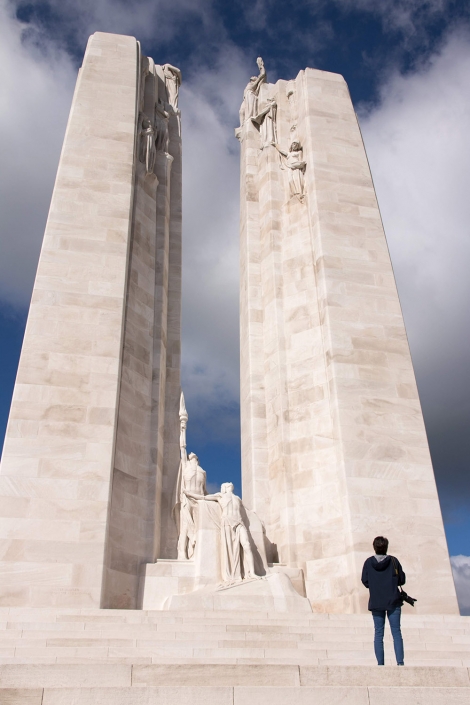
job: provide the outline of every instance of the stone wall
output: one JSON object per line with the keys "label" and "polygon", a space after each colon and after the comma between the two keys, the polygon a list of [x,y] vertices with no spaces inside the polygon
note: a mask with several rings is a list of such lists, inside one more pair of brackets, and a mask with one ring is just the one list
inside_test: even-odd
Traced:
{"label": "stone wall", "polygon": [[[55,606],[138,606],[140,563],[154,561],[160,549],[161,503],[169,507],[180,455],[165,449],[164,416],[177,408],[180,393],[181,227],[181,148],[179,114],[170,113],[170,148],[176,167],[171,182],[171,155],[158,152],[155,173],[146,177],[144,165],[139,161],[140,111],[147,108],[143,94],[140,47],[133,37],[96,33],[90,38],[77,83],[50,208],[22,350],[0,470],[0,605]],[[143,56],[155,84],[164,89],[162,70]],[[167,496],[160,497],[165,477]]]}
{"label": "stone wall", "polygon": [[359,580],[363,561],[372,551],[372,539],[381,533],[390,539],[390,552],[398,555],[408,575],[410,593],[419,598],[417,611],[457,614],[458,610],[434,477],[408,343],[385,236],[363,142],[346,83],[340,75],[308,69],[292,81],[260,86],[259,111],[273,98],[277,101],[277,142],[286,154],[293,139],[301,142],[306,163],[304,197],[291,196],[287,163],[273,145],[263,145],[257,126],[249,119],[241,129],[241,361],[242,467],[244,501],[265,520],[268,538],[275,546],[273,558],[306,570],[306,588],[315,610],[338,612],[367,611],[367,595]]}

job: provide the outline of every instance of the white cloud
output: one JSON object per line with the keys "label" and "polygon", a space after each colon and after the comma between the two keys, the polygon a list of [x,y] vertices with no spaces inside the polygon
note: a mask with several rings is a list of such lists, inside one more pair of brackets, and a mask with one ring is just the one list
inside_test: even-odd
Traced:
{"label": "white cloud", "polygon": [[2,167],[0,171],[0,211],[2,215],[0,239],[0,297],[15,305],[26,306],[29,299],[44,229],[46,216],[72,96],[76,72],[68,55],[53,46],[38,48],[35,33],[24,34],[24,27],[10,15],[5,4],[0,3],[0,71],[2,90],[0,106],[0,151],[2,155]]}
{"label": "white cloud", "polygon": [[[214,24],[214,15],[211,10],[212,0],[171,0],[171,4],[164,0],[91,0],[46,0],[43,5],[36,8],[38,16],[47,9],[47,17],[53,18],[52,22],[46,19],[46,30],[52,29],[51,25],[56,22],[63,31],[62,35],[64,39],[72,40],[79,45],[84,44],[89,35],[97,31],[134,35],[142,41],[154,41],[156,37],[160,37],[162,41],[169,42],[180,29],[183,21],[197,23],[198,28],[207,29]],[[35,9],[28,0],[2,0],[10,3],[15,8],[25,8],[30,11]]]}
{"label": "white cloud", "polygon": [[452,0],[380,0],[380,3],[375,0],[336,0],[336,3],[346,10],[363,10],[382,18],[384,31],[394,31],[399,30],[409,37],[414,39],[421,38],[426,34],[426,26],[435,22],[445,17]]}
{"label": "white cloud", "polygon": [[239,147],[232,130],[237,124],[239,103],[247,73],[244,69],[244,61],[235,50],[222,51],[217,66],[212,70],[194,76],[182,91],[182,108],[184,117],[183,140],[183,223],[184,240],[183,261],[183,379],[189,403],[204,400],[224,406],[237,403],[239,391],[238,272],[239,164]]}
{"label": "white cloud", "polygon": [[466,415],[470,422],[470,377],[468,370],[470,363],[470,279],[467,274],[470,257],[470,199],[467,192],[470,178],[470,43],[468,34],[454,33],[440,53],[435,55],[427,66],[411,74],[393,76],[381,90],[381,104],[359,115],[390,249],[420,388],[430,423],[437,424]]}
{"label": "white cloud", "polygon": [[470,615],[470,556],[458,555],[450,558],[457,595],[461,614],[466,615]]}
{"label": "white cloud", "polygon": [[[468,405],[469,389],[462,383],[468,363],[470,279],[466,271],[470,253],[470,199],[466,196],[470,179],[470,45],[466,34],[454,34],[440,55],[435,55],[428,66],[405,76],[395,74],[383,87],[381,104],[361,113],[361,122],[399,286],[416,368],[437,413],[452,413]],[[185,76],[182,90],[184,182],[183,199],[184,226],[183,379],[191,413],[214,421],[214,405],[227,411],[226,434],[237,433],[233,415],[238,399],[238,145],[232,134],[244,85],[252,70],[251,62],[221,34],[212,31],[217,25],[209,0],[177,0],[172,13],[165,13],[165,3],[141,0],[138,13],[127,3],[108,0],[77,2],[53,0],[52,5],[79,40],[97,29],[132,33],[146,39],[176,30],[178,18],[190,12],[215,39],[213,67],[193,61],[193,73]],[[76,74],[69,55],[41,33],[22,35],[22,26],[6,8],[14,6],[0,0],[0,55],[3,89],[0,120],[2,231],[0,238],[0,299],[20,306],[28,302]],[[441,3],[436,0],[428,9],[438,11]]]}
{"label": "white cloud", "polygon": [[393,259],[399,277],[404,267],[412,277],[405,277],[401,288],[407,293],[406,287],[427,292],[432,289],[436,303],[447,307],[467,290],[467,277],[461,276],[465,270],[465,257],[470,251],[468,232],[470,209],[467,186],[470,175],[470,140],[468,134],[470,115],[470,36],[457,34],[425,69],[408,75],[394,75],[381,90],[381,104],[370,112],[360,111],[361,124]]}
{"label": "white cloud", "polygon": [[[183,313],[183,377],[187,401],[194,420],[198,417],[200,430],[207,429],[219,418],[218,441],[233,440],[238,434],[237,410],[238,394],[238,233],[239,147],[232,129],[237,125],[238,109],[246,78],[250,70],[242,53],[228,43],[217,52],[211,69],[197,70],[184,78],[182,90],[184,183],[183,188],[184,239],[183,254],[184,286]],[[2,219],[0,237],[0,299],[17,307],[28,304],[77,71],[67,53],[31,25],[22,25],[2,4],[0,12],[0,57],[4,91],[0,117],[0,146],[3,158],[0,186]],[[137,33],[129,11],[119,30]],[[96,5],[94,18],[102,16],[110,1],[100,0]],[[62,12],[73,12],[66,2]]]}

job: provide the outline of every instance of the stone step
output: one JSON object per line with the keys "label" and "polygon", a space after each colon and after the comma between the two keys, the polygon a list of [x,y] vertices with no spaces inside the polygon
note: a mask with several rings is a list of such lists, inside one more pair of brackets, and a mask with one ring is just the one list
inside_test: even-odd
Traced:
{"label": "stone step", "polygon": [[[323,650],[275,649],[239,649],[199,648],[191,647],[175,650],[167,648],[127,649],[103,649],[99,648],[87,649],[70,648],[58,649],[21,648],[4,655],[0,659],[0,663],[6,664],[39,663],[141,663],[235,663],[279,663],[325,665],[331,664],[348,665],[357,664],[374,665],[375,661],[371,645],[369,651],[357,652],[351,650],[327,649]],[[407,665],[414,666],[424,665],[466,667],[470,666],[470,660],[467,654],[421,651],[412,652],[405,649],[405,661]],[[393,665],[395,660],[392,646],[385,650],[386,664]]]}
{"label": "stone step", "polygon": [[[346,635],[342,638],[325,635],[310,635],[310,638],[297,638],[291,634],[277,634],[273,636],[253,633],[196,634],[188,632],[168,636],[143,634],[119,638],[96,634],[59,634],[52,632],[45,634],[38,632],[33,637],[31,633],[13,634],[0,634],[0,648],[16,648],[28,645],[32,647],[74,647],[89,648],[97,646],[116,647],[140,647],[168,645],[168,647],[179,648],[189,644],[200,646],[227,648],[239,647],[262,648],[269,646],[273,648],[297,647],[302,649],[345,648],[356,650],[369,649],[373,634],[372,628],[368,634],[357,638]],[[424,650],[470,653],[470,645],[467,640],[461,642],[458,636],[439,639],[422,637],[418,638],[411,636],[403,629],[404,640],[409,651]],[[390,633],[385,633],[385,644],[392,644],[392,639]]]}
{"label": "stone step", "polygon": [[[259,664],[274,663],[322,665],[374,664],[372,640],[373,627],[370,615],[334,615],[314,614],[301,616],[288,614],[281,619],[277,613],[274,618],[242,614],[208,616],[204,613],[183,615],[179,613],[114,610],[94,610],[1,608],[0,613],[0,664],[36,663],[136,663],[140,664],[163,663],[222,663],[229,664],[254,663]],[[405,613],[402,622],[405,645],[406,663],[412,666],[425,665],[470,666],[470,617],[425,616]],[[394,661],[390,631],[387,626],[385,641],[387,663]]]}
{"label": "stone step", "polygon": [[[131,610],[86,610],[26,608],[0,608],[0,628],[17,622],[35,624],[44,623],[79,623],[84,625],[105,624],[118,626],[122,624],[130,625],[199,624],[205,625],[242,624],[272,628],[279,626],[297,628],[307,628],[314,626],[359,628],[369,627],[371,620],[370,615],[309,613],[300,615],[289,613],[282,617],[277,612],[273,618],[265,613],[239,612],[232,614],[224,612],[183,613],[179,612]],[[453,615],[416,615],[412,613],[403,613],[403,620],[414,627],[470,629],[470,618]]]}
{"label": "stone step", "polygon": [[[42,608],[0,607],[0,624],[12,619],[30,616],[36,622],[45,619],[51,621],[64,621],[68,620],[122,622],[132,623],[151,622],[164,622],[173,621],[180,622],[211,621],[212,623],[245,621],[249,623],[283,624],[287,623],[300,625],[313,622],[347,622],[352,621],[356,624],[368,624],[370,620],[370,614],[287,613],[283,614],[276,612],[273,616],[266,612],[247,612],[237,611],[233,614],[219,611],[181,612],[137,610],[101,609],[93,608]],[[424,615],[406,611],[403,616],[414,622],[422,622],[428,625],[433,622],[437,624],[469,622],[470,617],[462,617],[458,615]]]}
{"label": "stone step", "polygon": [[369,667],[262,665],[90,665],[22,665],[0,666],[0,702],[4,705],[182,705],[290,705],[294,700],[297,705],[327,704],[332,705],[416,705],[467,705],[470,697],[470,678],[468,668]]}
{"label": "stone step", "polygon": [[401,705],[467,705],[470,697],[470,689],[446,687],[439,688],[419,687],[352,687],[332,686],[281,687],[238,686],[234,687],[194,686],[190,687],[180,686],[160,686],[143,689],[131,688],[99,688],[8,690],[4,691],[2,705],[179,705],[183,704],[188,705],[290,705],[294,699],[297,705],[394,705],[399,701]]}
{"label": "stone step", "polygon": [[27,689],[36,687],[53,688],[99,687],[104,688],[120,687],[183,686],[199,685],[203,682],[218,686],[252,685],[267,686],[385,686],[470,687],[470,668],[425,667],[329,666],[268,665],[182,664],[154,665],[89,664],[17,665],[0,665],[0,689]]}

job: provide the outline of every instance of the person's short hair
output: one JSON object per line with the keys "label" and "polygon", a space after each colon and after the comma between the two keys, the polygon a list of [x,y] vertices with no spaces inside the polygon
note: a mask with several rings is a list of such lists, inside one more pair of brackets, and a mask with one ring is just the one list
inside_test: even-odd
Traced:
{"label": "person's short hair", "polygon": [[386,555],[387,553],[389,543],[388,539],[382,536],[379,536],[374,539],[373,543],[373,547],[377,555]]}
{"label": "person's short hair", "polygon": [[229,482],[225,483],[224,482],[221,486],[221,492],[223,493],[227,492],[228,488],[231,487],[233,492],[234,487],[233,483]]}

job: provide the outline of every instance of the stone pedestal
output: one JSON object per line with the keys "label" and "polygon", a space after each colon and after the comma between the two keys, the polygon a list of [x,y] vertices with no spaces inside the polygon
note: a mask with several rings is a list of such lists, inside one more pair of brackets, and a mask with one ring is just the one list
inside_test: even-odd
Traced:
{"label": "stone pedestal", "polygon": [[172,595],[164,605],[164,609],[175,611],[205,612],[220,611],[229,613],[235,611],[250,612],[257,613],[267,611],[271,614],[276,613],[293,613],[302,612],[311,613],[312,609],[308,599],[299,595],[294,588],[288,576],[280,572],[269,573],[257,580],[248,580],[238,585],[216,590],[206,588],[188,594],[178,595]]}
{"label": "stone pedestal", "polygon": [[198,501],[196,516],[197,526],[195,554],[193,560],[170,560],[160,559],[155,563],[146,565],[142,574],[143,610],[222,611],[226,610],[290,612],[311,611],[310,602],[305,598],[303,574],[301,570],[267,563],[262,525],[254,512],[246,510],[245,524],[248,530],[255,564],[257,579],[245,579],[229,586],[223,584],[221,565],[221,542],[220,507],[216,502]]}

